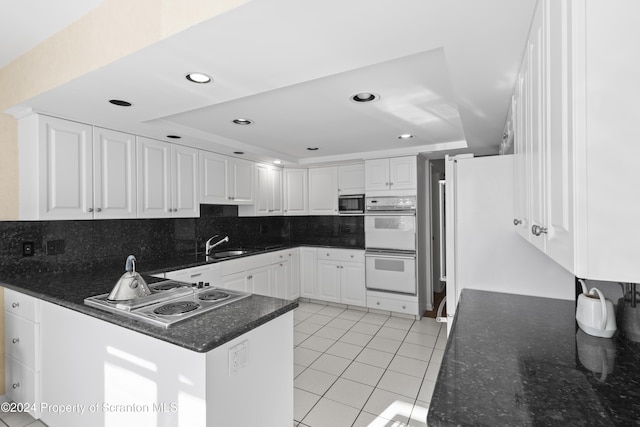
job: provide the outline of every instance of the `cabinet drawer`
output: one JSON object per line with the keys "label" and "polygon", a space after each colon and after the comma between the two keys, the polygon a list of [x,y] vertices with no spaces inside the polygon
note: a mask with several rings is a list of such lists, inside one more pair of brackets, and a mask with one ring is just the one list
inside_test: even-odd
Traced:
{"label": "cabinet drawer", "polygon": [[40,416],[39,412],[39,373],[25,366],[8,355],[5,362],[6,369],[5,378],[5,385],[6,395],[11,398],[14,402],[34,405],[36,409],[35,413],[31,411],[28,411],[37,418]]}
{"label": "cabinet drawer", "polygon": [[204,265],[165,273],[165,277],[168,279],[180,281],[188,283],[201,282],[199,281],[208,282],[215,287],[220,281],[220,267],[217,265]]}
{"label": "cabinet drawer", "polygon": [[39,324],[34,323],[10,313],[5,313],[5,350],[6,354],[12,357],[28,367],[28,368],[38,370],[39,368],[38,358],[35,356],[38,352],[39,338]]}
{"label": "cabinet drawer", "polygon": [[283,251],[278,251],[271,254],[272,259],[271,264],[274,264],[283,262],[287,260],[291,260],[292,256],[292,250],[281,250]]}
{"label": "cabinet drawer", "polygon": [[349,262],[364,263],[364,250],[335,249],[318,248],[318,260],[325,260],[345,262]]}
{"label": "cabinet drawer", "polygon": [[39,303],[37,299],[19,292],[14,291],[10,289],[4,288],[4,297],[5,311],[22,317],[33,322],[39,322]]}
{"label": "cabinet drawer", "polygon": [[412,315],[419,315],[418,310],[418,301],[410,301],[368,295],[367,298],[367,307],[376,309],[385,310]]}

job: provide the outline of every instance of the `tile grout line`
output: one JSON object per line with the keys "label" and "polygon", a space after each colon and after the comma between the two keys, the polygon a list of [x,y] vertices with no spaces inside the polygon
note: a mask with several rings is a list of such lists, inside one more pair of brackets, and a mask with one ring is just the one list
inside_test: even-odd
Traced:
{"label": "tile grout line", "polygon": [[[370,323],[362,320],[368,313],[359,318],[358,320],[348,319],[342,319],[352,321],[355,323],[343,332],[339,337],[335,339],[330,339],[335,342],[328,348],[321,352],[320,356],[315,359],[298,374],[298,376],[307,370],[314,363],[321,357],[326,354],[336,357],[339,357],[346,360],[350,360],[349,359],[334,355],[326,352],[327,350],[337,343],[342,338],[355,327],[358,323],[363,323],[372,325],[377,326],[377,330],[362,347],[362,349],[351,359],[349,363],[341,372],[322,395],[320,397],[316,403],[308,410],[304,416],[301,421],[295,420],[298,423],[304,424],[304,420],[323,398],[334,401],[326,396],[326,395],[330,389],[334,386],[339,379],[343,378],[342,376],[348,369],[356,360],[356,359],[364,350],[385,326],[389,321],[395,317],[391,316],[387,316],[387,318],[383,323],[379,325],[375,323]],[[389,362],[384,369],[382,374],[379,379],[373,387],[373,389],[371,393],[360,408],[353,408],[358,410],[358,413],[352,425],[356,422],[359,416],[365,411],[363,410],[367,403],[370,399],[373,392],[377,389],[380,382],[384,376],[387,372],[400,373],[400,374],[411,375],[402,372],[398,372],[389,370],[389,367],[401,348],[415,324],[423,319],[419,319],[421,320],[413,319],[411,323],[407,329],[389,326],[387,327],[391,329],[404,330],[404,335],[398,347],[394,353],[388,353],[393,355]],[[415,397],[410,399],[414,400],[413,401],[413,405],[411,413],[409,415],[410,420],[416,405],[418,401],[419,394],[423,387],[427,372],[431,363],[436,344],[442,330],[441,325],[438,332],[435,336],[436,342],[431,349],[431,353],[429,359],[425,361],[427,365],[424,372],[421,377],[414,377],[420,379],[420,386]],[[332,315],[333,319],[323,325],[317,324],[321,327],[312,334],[311,334],[297,345],[294,346],[294,348],[298,347],[302,344],[308,339],[316,335],[319,331],[328,326],[334,320],[341,317],[338,317],[350,309],[346,308],[339,313]],[[300,323],[308,320],[312,316],[320,313],[324,308],[323,308],[315,312],[304,312],[307,313],[311,313],[309,316],[299,322]],[[430,336],[434,336],[431,334],[425,334],[419,331],[412,331],[418,334]],[[382,369],[381,367],[362,362],[358,362],[360,363]],[[370,385],[354,381],[354,382],[365,385],[371,387]],[[410,356],[402,356],[408,358],[415,359]],[[399,341],[389,338],[385,338],[393,341]],[[411,344],[422,346],[421,344],[408,343]],[[372,348],[370,350],[378,350]],[[390,393],[398,394],[394,392],[390,392]],[[336,329],[340,329],[342,328],[337,328],[333,327]],[[423,359],[416,359],[421,361]],[[376,312],[371,314],[377,314]],[[378,337],[380,338],[384,338],[386,337]],[[350,405],[344,405],[350,407]],[[309,322],[314,324],[314,322]]]}

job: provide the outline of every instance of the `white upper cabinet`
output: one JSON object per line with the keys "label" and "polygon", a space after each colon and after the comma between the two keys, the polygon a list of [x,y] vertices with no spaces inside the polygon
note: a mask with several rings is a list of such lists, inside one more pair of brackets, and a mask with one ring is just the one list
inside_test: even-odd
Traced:
{"label": "white upper cabinet", "polygon": [[228,170],[228,165],[229,157],[215,153],[201,150],[199,153],[200,167],[200,202],[206,204],[229,204],[227,180]]}
{"label": "white upper cabinet", "polygon": [[265,164],[255,164],[255,204],[246,206],[240,206],[239,211],[239,215],[256,215],[260,216],[279,215],[283,215],[283,170],[280,168]]}
{"label": "white upper cabinet", "polygon": [[200,196],[200,202],[208,204],[226,204],[237,205],[250,204],[254,202],[254,162],[234,158],[211,152],[201,150],[199,154],[200,162],[200,181],[201,185]]}
{"label": "white upper cabinet", "polygon": [[338,215],[338,170],[336,166],[332,167],[326,167],[309,169],[309,215]]}
{"label": "white upper cabinet", "polygon": [[93,168],[94,172],[93,187],[93,204],[94,218],[135,218],[137,214],[136,207],[136,163],[135,159],[136,149],[136,136],[101,128],[94,128],[93,137]]}
{"label": "white upper cabinet", "polygon": [[365,192],[368,196],[395,195],[412,195],[416,194],[417,188],[417,160],[415,156],[406,156],[402,157],[368,160],[365,161]]}
{"label": "white upper cabinet", "polygon": [[640,227],[634,227],[640,214],[640,174],[635,173],[637,160],[640,156],[640,144],[635,143],[640,107],[631,94],[640,93],[640,62],[636,55],[619,55],[625,51],[634,51],[640,38],[640,28],[635,21],[640,12],[640,2],[587,2],[579,0],[542,0],[538,4],[514,98],[515,112],[515,177],[517,191],[514,222],[519,233],[576,276],[587,279],[626,282],[640,282],[640,270],[636,266],[640,253]]}
{"label": "white upper cabinet", "polygon": [[254,201],[254,163],[246,160],[234,158],[229,158],[227,179],[228,197],[232,204],[252,204]]}
{"label": "white upper cabinet", "polygon": [[85,124],[35,114],[19,120],[20,178],[20,218],[45,220],[71,219],[136,218],[135,136],[128,134],[89,126]]}
{"label": "white upper cabinet", "polygon": [[364,167],[364,163],[360,163],[358,164],[338,166],[338,191],[339,195],[363,194],[365,190],[364,178],[365,176]]}
{"label": "white upper cabinet", "polygon": [[308,182],[308,169],[284,169],[284,215],[308,215],[309,211]]}
{"label": "white upper cabinet", "polygon": [[137,176],[138,198],[137,209],[139,218],[178,217],[194,217],[199,216],[199,206],[198,151],[192,148],[174,145],[165,142],[139,137],[137,147]]}

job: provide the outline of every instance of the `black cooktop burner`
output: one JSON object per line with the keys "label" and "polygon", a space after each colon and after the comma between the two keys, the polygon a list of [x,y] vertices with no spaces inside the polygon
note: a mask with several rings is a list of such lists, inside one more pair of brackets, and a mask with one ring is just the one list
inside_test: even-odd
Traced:
{"label": "black cooktop burner", "polygon": [[205,301],[216,301],[223,300],[231,296],[227,293],[219,291],[211,291],[205,292],[199,295],[199,299]]}
{"label": "black cooktop burner", "polygon": [[154,310],[154,313],[160,315],[173,315],[186,313],[197,309],[201,306],[194,302],[188,301],[178,302],[168,303],[161,306]]}
{"label": "black cooktop burner", "polygon": [[163,283],[159,285],[151,287],[155,290],[164,291],[164,290],[168,290],[180,287],[184,287],[184,284],[176,282],[171,282],[167,283]]}

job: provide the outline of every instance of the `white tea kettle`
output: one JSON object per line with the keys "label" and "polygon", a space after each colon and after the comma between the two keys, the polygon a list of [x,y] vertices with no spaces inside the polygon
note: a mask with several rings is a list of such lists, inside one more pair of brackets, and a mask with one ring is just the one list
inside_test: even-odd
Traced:
{"label": "white tea kettle", "polygon": [[578,279],[582,286],[582,293],[578,297],[576,312],[576,320],[580,328],[586,333],[593,336],[608,338],[612,337],[617,330],[615,316],[615,312],[612,301],[606,299],[600,290],[594,287],[588,293],[584,280]]}

